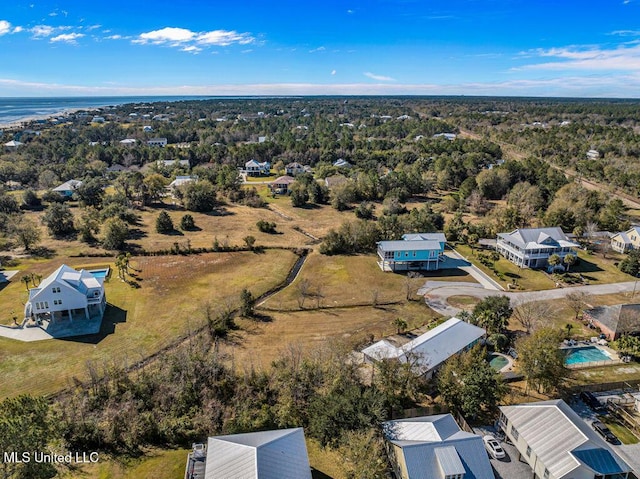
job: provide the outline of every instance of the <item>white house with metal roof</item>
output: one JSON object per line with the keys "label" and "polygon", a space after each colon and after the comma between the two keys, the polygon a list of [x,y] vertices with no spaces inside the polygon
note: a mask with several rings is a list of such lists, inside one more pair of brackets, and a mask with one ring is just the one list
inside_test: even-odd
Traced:
{"label": "white house with metal roof", "polygon": [[446,240],[444,233],[416,233],[402,235],[402,240],[394,241],[382,241],[378,242],[378,265],[384,271],[432,270],[438,270],[443,257]]}
{"label": "white house with metal roof", "polygon": [[245,171],[248,176],[268,176],[270,173],[271,163],[267,161],[261,162],[256,161],[258,160],[252,159],[245,163]]}
{"label": "white house with metal roof", "polygon": [[570,241],[560,227],[548,227],[546,228],[525,228],[517,229],[509,233],[498,233],[497,238],[496,250],[507,259],[520,267],[543,268],[548,265],[548,258],[555,253],[562,258],[570,253],[575,254],[574,248],[579,247],[577,243]]}
{"label": "white house with metal roof", "polygon": [[366,360],[371,361],[378,361],[386,359],[396,359],[403,362],[410,362],[429,378],[449,358],[473,347],[486,333],[484,329],[456,318],[452,318],[403,345],[396,345],[387,339],[381,340],[362,350]]}
{"label": "white house with metal roof", "polygon": [[613,250],[621,253],[625,253],[631,250],[640,249],[640,226],[634,226],[626,231],[617,233],[611,237],[611,246]]}
{"label": "white house with metal roof", "polygon": [[303,428],[287,429],[212,437],[208,439],[204,479],[234,478],[251,479],[312,479],[304,435]]}
{"label": "white house with metal roof", "polygon": [[51,324],[62,320],[89,319],[97,316],[102,317],[106,308],[106,297],[103,282],[104,278],[97,277],[85,270],[78,271],[68,266],[63,264],[36,287],[29,290],[29,298],[25,305],[24,312],[25,318],[30,318],[39,321],[46,320]]}
{"label": "white house with metal roof", "polygon": [[510,406],[501,406],[500,424],[506,435],[518,450],[521,460],[529,464],[535,477],[542,479],[627,479],[631,477],[632,468],[621,458],[612,449],[574,410],[561,399]]}
{"label": "white house with metal roof", "polygon": [[407,479],[495,479],[481,436],[461,430],[451,414],[444,414],[389,421],[383,423],[382,427],[387,446],[388,453],[396,478]]}

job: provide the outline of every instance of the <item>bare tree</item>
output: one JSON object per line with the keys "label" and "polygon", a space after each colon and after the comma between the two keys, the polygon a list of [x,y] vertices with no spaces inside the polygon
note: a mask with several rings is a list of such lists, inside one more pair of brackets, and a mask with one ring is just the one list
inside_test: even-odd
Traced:
{"label": "bare tree", "polygon": [[304,304],[306,300],[310,293],[311,285],[310,281],[307,279],[303,279],[297,284],[298,296],[297,300],[299,308],[302,309],[304,308]]}
{"label": "bare tree", "polygon": [[529,334],[555,313],[555,309],[550,303],[539,301],[534,301],[521,304],[514,310],[513,318],[520,323],[528,334]]}
{"label": "bare tree", "polygon": [[570,292],[565,298],[567,304],[575,313],[575,319],[577,319],[585,307],[588,296],[585,292]]}
{"label": "bare tree", "polygon": [[379,290],[377,289],[372,289],[370,293],[371,293],[371,301],[372,307],[377,307],[379,299]]}

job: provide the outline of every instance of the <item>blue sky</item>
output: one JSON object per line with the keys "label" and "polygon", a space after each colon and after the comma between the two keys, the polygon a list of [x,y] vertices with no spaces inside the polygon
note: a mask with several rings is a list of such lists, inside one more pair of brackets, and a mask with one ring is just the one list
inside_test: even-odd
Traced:
{"label": "blue sky", "polygon": [[498,95],[640,97],[640,0],[537,0],[352,0],[298,1],[132,0],[4,1],[0,6],[0,96],[157,95],[395,94]]}

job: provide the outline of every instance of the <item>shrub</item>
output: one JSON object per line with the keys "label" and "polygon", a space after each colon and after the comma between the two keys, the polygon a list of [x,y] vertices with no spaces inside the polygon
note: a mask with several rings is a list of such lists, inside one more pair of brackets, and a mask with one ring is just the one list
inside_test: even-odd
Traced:
{"label": "shrub", "polygon": [[180,224],[180,228],[183,230],[191,230],[195,229],[195,222],[193,216],[189,214],[185,214],[181,219]]}
{"label": "shrub", "polygon": [[166,211],[161,211],[156,220],[156,231],[159,233],[166,234],[172,232],[174,229],[173,221],[169,215]]}
{"label": "shrub", "polygon": [[270,222],[262,220],[261,220],[256,223],[256,225],[260,231],[265,233],[274,234],[277,232],[276,229],[276,223],[274,222]]}

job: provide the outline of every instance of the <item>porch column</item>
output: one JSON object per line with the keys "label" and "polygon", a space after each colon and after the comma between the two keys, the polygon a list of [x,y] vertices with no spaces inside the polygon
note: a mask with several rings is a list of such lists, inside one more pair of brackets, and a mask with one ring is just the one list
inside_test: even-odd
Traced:
{"label": "porch column", "polygon": [[71,323],[73,320],[72,313],[71,309],[69,309],[67,310],[69,315],[70,321]]}
{"label": "porch column", "polygon": [[88,310],[88,306],[85,306],[85,315],[87,320],[91,319],[90,318],[89,312]]}

